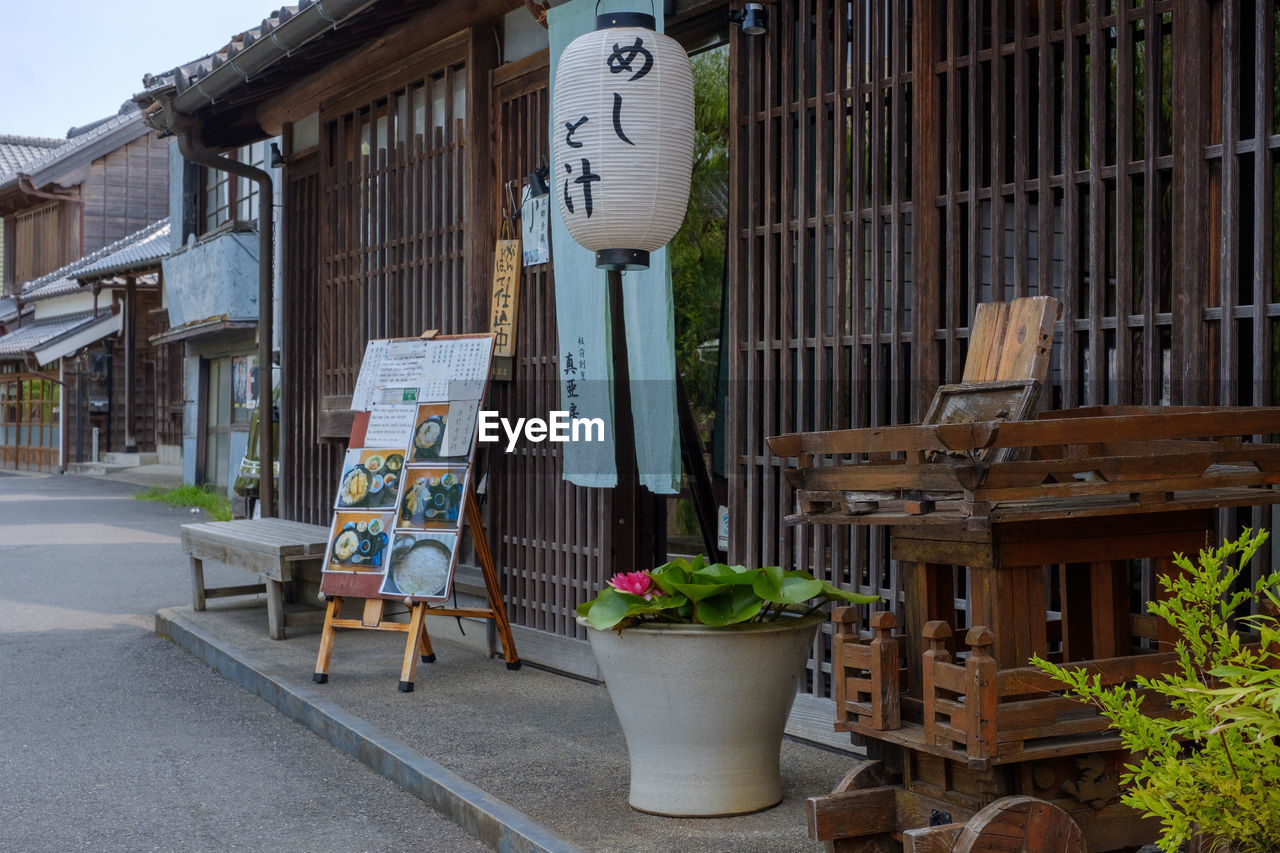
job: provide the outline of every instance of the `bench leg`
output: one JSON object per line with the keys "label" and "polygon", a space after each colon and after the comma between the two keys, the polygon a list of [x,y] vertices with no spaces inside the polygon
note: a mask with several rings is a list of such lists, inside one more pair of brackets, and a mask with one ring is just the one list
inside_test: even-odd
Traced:
{"label": "bench leg", "polygon": [[191,554],[190,562],[193,590],[192,606],[194,611],[202,611],[206,610],[205,590],[202,560]]}
{"label": "bench leg", "polygon": [[268,578],[266,584],[269,631],[269,636],[274,640],[281,640],[285,639],[284,615],[282,582]]}

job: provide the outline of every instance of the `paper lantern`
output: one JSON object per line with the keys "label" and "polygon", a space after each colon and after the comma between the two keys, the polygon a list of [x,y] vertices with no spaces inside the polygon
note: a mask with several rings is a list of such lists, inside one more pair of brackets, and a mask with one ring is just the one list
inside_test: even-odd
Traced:
{"label": "paper lantern", "polygon": [[595,253],[598,269],[647,269],[650,253],[663,247],[678,231],[687,209],[694,140],[694,99],[692,71],[687,55],[676,41],[654,31],[654,17],[638,13],[598,15],[595,30],[577,38],[565,48],[556,70],[552,132],[553,159],[552,192],[556,195],[564,223],[575,241]]}

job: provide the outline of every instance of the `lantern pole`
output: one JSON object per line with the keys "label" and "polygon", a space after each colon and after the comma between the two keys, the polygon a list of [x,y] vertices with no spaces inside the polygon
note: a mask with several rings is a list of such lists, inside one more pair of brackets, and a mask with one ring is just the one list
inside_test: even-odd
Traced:
{"label": "lantern pole", "polygon": [[657,510],[654,500],[644,500],[638,477],[631,395],[621,270],[606,270],[611,331],[613,380],[613,419],[616,467],[618,480],[612,499],[612,534],[615,572],[628,572],[651,569],[658,564],[658,535],[661,525],[655,525]]}

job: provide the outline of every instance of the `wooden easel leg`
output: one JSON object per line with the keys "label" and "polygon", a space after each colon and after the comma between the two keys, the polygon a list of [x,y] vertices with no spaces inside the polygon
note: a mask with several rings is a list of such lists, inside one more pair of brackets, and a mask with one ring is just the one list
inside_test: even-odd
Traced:
{"label": "wooden easel leg", "polygon": [[424,623],[427,607],[426,603],[413,604],[400,680],[398,688],[401,692],[412,692],[414,688],[414,680],[419,651],[423,643]]}
{"label": "wooden easel leg", "polygon": [[437,660],[432,647],[424,618],[422,628],[418,640],[418,651],[420,655],[420,659],[422,663],[433,663]]}
{"label": "wooden easel leg", "polygon": [[467,502],[467,511],[468,523],[471,527],[477,556],[481,566],[490,605],[508,670],[516,670],[520,668],[521,664],[515,649],[514,641],[497,577],[496,569],[474,492],[472,492]]}
{"label": "wooden easel leg", "polygon": [[336,596],[329,599],[326,610],[316,667],[313,676],[313,682],[320,684],[328,683],[328,674],[333,648],[336,629],[333,623],[340,613],[341,598]]}

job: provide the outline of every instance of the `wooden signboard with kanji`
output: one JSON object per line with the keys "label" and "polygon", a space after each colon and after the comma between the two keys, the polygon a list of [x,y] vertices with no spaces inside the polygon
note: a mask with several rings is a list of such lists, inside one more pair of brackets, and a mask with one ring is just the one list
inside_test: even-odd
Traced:
{"label": "wooden signboard with kanji", "polygon": [[[519,666],[472,480],[477,418],[489,376],[495,341],[491,334],[443,336],[428,332],[421,338],[373,340],[368,345],[353,397],[354,422],[340,480],[321,581],[321,593],[329,600],[314,681],[326,683],[337,628],[404,632],[408,633],[399,689],[411,691],[417,662],[434,660],[424,621],[427,614],[493,618],[510,668]],[[464,524],[470,528],[489,600],[486,608],[445,607],[450,596]],[[411,610],[408,624],[384,619],[386,601],[403,601]],[[343,600],[362,599],[365,607],[359,619],[340,617]]]}
{"label": "wooden signboard with kanji", "polygon": [[494,362],[493,375],[495,379],[508,380],[512,378],[512,359],[515,352],[519,289],[521,274],[521,242],[517,239],[498,239],[496,243],[491,297],[490,324],[494,342]]}

